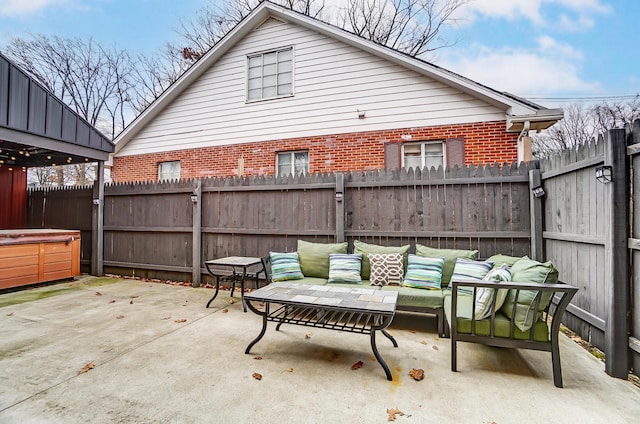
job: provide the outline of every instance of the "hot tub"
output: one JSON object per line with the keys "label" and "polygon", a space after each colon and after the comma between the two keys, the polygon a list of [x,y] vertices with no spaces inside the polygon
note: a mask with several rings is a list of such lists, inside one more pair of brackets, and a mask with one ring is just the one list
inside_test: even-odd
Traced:
{"label": "hot tub", "polygon": [[24,229],[20,230],[0,230],[0,289],[9,288],[38,283],[69,278],[80,274],[80,231],[72,230],[44,229]]}

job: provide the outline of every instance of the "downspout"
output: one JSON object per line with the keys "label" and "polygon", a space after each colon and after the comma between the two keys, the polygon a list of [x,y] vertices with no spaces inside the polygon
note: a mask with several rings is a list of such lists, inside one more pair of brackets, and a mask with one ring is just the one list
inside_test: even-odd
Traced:
{"label": "downspout", "polygon": [[532,160],[531,139],[528,134],[530,127],[530,121],[525,121],[522,130],[518,136],[517,141],[517,163],[528,162]]}

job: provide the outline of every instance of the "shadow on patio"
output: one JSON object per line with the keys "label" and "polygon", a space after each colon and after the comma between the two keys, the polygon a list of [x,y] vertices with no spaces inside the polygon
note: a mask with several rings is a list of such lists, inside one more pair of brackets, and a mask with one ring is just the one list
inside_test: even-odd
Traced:
{"label": "shadow on patio", "polygon": [[[203,307],[212,294],[210,289],[185,287],[139,281],[83,277],[76,282],[0,295],[0,423],[48,422],[267,422],[388,422],[387,409],[397,408],[406,415],[396,415],[397,422],[472,422],[476,423],[541,422],[621,423],[635,421],[640,414],[640,389],[631,383],[606,376],[603,363],[563,335],[561,341],[564,389],[553,387],[550,353],[497,348],[459,343],[458,373],[450,372],[450,341],[437,336],[435,317],[398,312],[390,329],[400,347],[395,348],[383,337],[378,338],[378,348],[391,369],[395,381],[386,381],[382,368],[375,362],[367,336],[284,325],[279,333],[271,323],[264,337],[247,356],[243,351],[260,330],[261,319],[251,312],[243,313],[238,294],[230,304],[228,292],[222,291],[209,310]],[[425,379],[414,382],[408,374],[413,367],[425,370]],[[350,369],[358,361],[365,363],[360,369]],[[261,381],[252,377],[253,372],[263,375]]]}

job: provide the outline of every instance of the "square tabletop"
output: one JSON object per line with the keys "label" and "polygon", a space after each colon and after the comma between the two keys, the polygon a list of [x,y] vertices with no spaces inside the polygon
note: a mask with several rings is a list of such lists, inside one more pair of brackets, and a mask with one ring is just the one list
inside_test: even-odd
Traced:
{"label": "square tabletop", "polygon": [[266,302],[281,303],[306,307],[315,305],[319,308],[349,310],[367,313],[394,314],[396,308],[398,291],[384,291],[371,288],[354,286],[353,288],[341,286],[321,285],[310,285],[286,282],[275,282],[245,295],[245,299]]}
{"label": "square tabletop", "polygon": [[261,263],[261,258],[253,257],[232,256],[206,261],[205,263],[209,265],[233,266],[237,266],[246,267],[259,264]]}

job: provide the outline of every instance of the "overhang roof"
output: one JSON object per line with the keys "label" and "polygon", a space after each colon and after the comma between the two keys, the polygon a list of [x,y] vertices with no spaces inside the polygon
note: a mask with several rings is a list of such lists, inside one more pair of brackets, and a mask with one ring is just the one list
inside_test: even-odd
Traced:
{"label": "overhang roof", "polygon": [[70,164],[108,160],[109,154],[114,151],[114,143],[21,69],[0,52],[0,165],[23,167],[33,167]]}
{"label": "overhang roof", "polygon": [[[534,119],[540,112],[546,116],[556,116],[554,123],[562,117],[562,109],[549,109],[513,95],[498,91],[443,68],[372,41],[335,26],[265,0],[230,31],[168,88],[146,109],[115,138],[116,154],[146,125],[229,50],[248,34],[270,17],[307,28],[350,45],[458,89],[504,110],[507,117],[527,117]],[[515,128],[507,128],[508,131],[515,131]]]}

